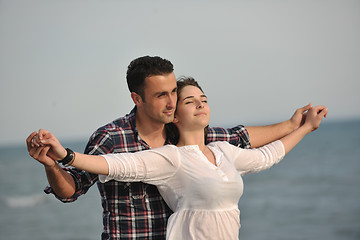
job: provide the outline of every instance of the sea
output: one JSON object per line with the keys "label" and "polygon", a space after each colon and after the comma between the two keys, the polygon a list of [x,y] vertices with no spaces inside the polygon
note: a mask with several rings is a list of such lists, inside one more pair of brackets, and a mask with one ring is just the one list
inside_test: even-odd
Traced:
{"label": "sea", "polygon": [[[253,240],[360,240],[360,120],[347,120],[349,121],[328,122],[324,121],[318,130],[308,135],[277,165],[263,172],[244,176],[244,193],[239,203],[239,208],[241,212],[241,222],[240,239]],[[46,185],[46,178],[44,168],[27,154],[24,135],[24,143],[18,146],[0,147],[0,239],[13,240],[90,240],[100,239],[102,228],[102,211],[99,193],[95,184],[87,194],[81,197],[75,203],[62,203],[51,196],[45,194],[43,190]],[[82,152],[86,144],[86,140],[72,142],[63,142],[63,145],[68,146],[77,151]]]}

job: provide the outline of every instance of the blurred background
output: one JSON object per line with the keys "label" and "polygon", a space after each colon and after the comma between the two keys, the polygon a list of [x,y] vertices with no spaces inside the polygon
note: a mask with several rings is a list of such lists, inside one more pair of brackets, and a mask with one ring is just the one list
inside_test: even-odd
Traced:
{"label": "blurred background", "polygon": [[95,186],[75,204],[62,204],[53,198],[42,193],[46,180],[43,168],[28,156],[25,147],[25,139],[30,132],[42,128],[52,131],[61,140],[78,151],[83,151],[89,136],[99,127],[129,112],[133,106],[125,79],[127,67],[131,60],[144,55],[159,56],[169,59],[174,65],[176,76],[193,76],[202,86],[208,97],[212,112],[211,126],[231,127],[237,124],[252,125],[269,124],[289,119],[296,109],[311,102],[315,105],[326,104],[330,112],[319,130],[306,138],[281,164],[266,172],[245,177],[245,191],[240,203],[242,228],[240,234],[243,239],[360,239],[360,207],[355,199],[360,197],[359,185],[360,106],[360,4],[359,0],[267,1],[263,0],[243,1],[120,1],[110,0],[104,1],[0,0],[0,77],[2,85],[0,89],[1,133],[0,138],[0,239],[100,239],[102,224],[100,199]]}

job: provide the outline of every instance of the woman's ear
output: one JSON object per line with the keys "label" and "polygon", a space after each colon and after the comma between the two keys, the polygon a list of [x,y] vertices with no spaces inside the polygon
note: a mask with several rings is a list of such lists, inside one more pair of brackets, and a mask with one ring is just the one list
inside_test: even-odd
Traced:
{"label": "woman's ear", "polygon": [[173,123],[177,123],[178,121],[179,120],[175,117],[177,116],[174,116]]}

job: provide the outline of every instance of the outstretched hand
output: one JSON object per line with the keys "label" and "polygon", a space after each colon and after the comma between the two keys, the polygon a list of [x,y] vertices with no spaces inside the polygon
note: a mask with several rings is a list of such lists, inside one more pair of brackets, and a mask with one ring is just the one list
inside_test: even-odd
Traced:
{"label": "outstretched hand", "polygon": [[59,142],[55,136],[46,130],[40,129],[38,133],[36,132],[31,133],[27,139],[26,138],[27,147],[29,155],[41,163],[46,167],[53,167],[56,163],[56,161],[63,159],[67,153],[65,149]]}

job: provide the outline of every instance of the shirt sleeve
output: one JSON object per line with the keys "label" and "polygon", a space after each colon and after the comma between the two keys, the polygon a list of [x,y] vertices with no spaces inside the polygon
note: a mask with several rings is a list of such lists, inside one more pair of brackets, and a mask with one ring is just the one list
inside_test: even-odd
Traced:
{"label": "shirt sleeve", "polygon": [[112,180],[131,182],[142,182],[154,185],[160,185],[169,178],[175,175],[180,165],[180,157],[176,146],[168,145],[159,148],[148,150],[132,153],[123,153],[103,155],[109,166],[109,173],[107,176],[99,175],[99,180],[103,183]]}
{"label": "shirt sleeve", "polygon": [[242,175],[258,172],[268,169],[282,160],[285,155],[285,151],[282,141],[278,140],[259,148],[251,149],[241,149],[228,144],[229,150],[226,154],[228,154],[228,158],[232,160],[234,165],[238,172]]}
{"label": "shirt sleeve", "polygon": [[207,143],[218,141],[225,141],[237,147],[247,149],[251,148],[249,136],[247,131],[245,127],[241,125],[232,128],[208,127],[207,132]]}
{"label": "shirt sleeve", "polygon": [[[57,195],[49,185],[43,191],[48,194],[53,194],[58,199],[63,202],[73,202],[77,200],[79,196],[86,194],[90,187],[98,181],[98,175],[87,172],[79,169],[73,168],[63,168],[70,174],[74,180],[75,184],[75,191],[74,195],[68,198],[62,198]],[[108,132],[104,129],[98,129],[91,137],[85,149],[85,154],[98,155],[106,154],[112,151],[113,140]]]}

